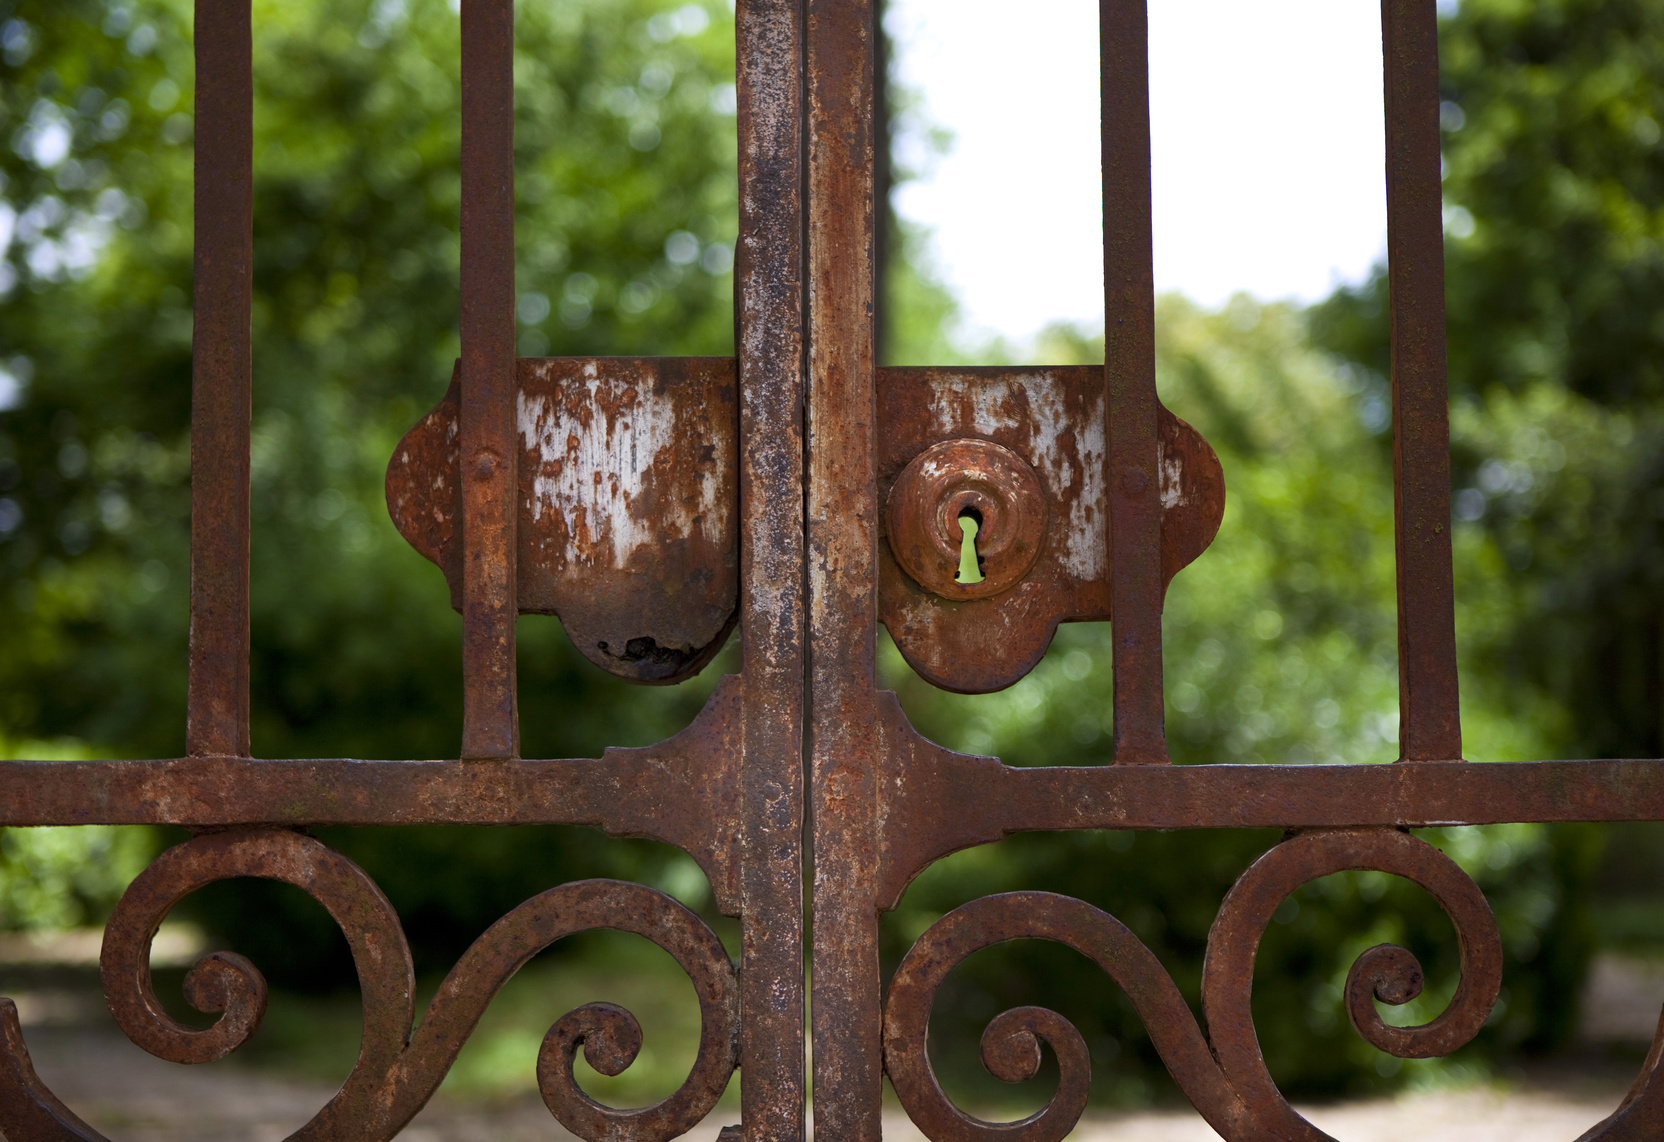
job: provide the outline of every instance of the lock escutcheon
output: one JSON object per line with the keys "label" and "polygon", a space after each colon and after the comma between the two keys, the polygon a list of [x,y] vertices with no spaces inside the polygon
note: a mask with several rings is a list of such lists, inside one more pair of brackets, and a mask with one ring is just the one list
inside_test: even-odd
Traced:
{"label": "lock escutcheon", "polygon": [[[892,552],[903,570],[925,588],[944,598],[959,600],[987,598],[1015,586],[1036,562],[1045,533],[1047,505],[1039,479],[1032,467],[1011,449],[983,439],[958,439],[937,443],[913,458],[893,485],[887,503],[888,536]],[[975,584],[958,581],[963,533],[959,518],[968,514],[977,519],[976,550],[983,579]]]}

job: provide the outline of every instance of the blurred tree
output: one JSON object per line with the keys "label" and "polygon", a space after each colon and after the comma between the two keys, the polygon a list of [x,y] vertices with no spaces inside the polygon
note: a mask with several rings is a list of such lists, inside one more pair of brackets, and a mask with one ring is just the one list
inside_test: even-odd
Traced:
{"label": "blurred tree", "polygon": [[[255,744],[266,755],[447,756],[457,749],[458,627],[439,575],[394,534],[380,501],[380,474],[397,438],[441,393],[456,351],[456,19],[440,0],[261,0],[256,9]],[[0,725],[10,734],[89,741],[108,754],[174,755],[182,745],[188,497],[190,64],[185,0],[71,0],[52,6],[0,0],[1,115],[12,149],[0,154],[0,363]],[[1342,369],[1304,344],[1298,315],[1242,303],[1214,316],[1164,301],[1160,376],[1167,399],[1221,450],[1232,495],[1221,540],[1174,584],[1167,624],[1172,739],[1179,760],[1386,760],[1395,734],[1389,507],[1378,361]],[[526,0],[517,31],[522,353],[732,352],[729,263],[735,223],[731,17],[724,6],[626,0]],[[1274,836],[1209,834],[1025,837],[948,860],[925,873],[887,929],[891,959],[934,916],[976,892],[1024,885],[1068,891],[1116,911],[1160,954],[1194,1001],[1201,942],[1226,886]],[[1337,1091],[1379,1081],[1385,1064],[1346,1030],[1336,988],[1356,950],[1381,938],[1406,941],[1429,966],[1429,1005],[1447,994],[1455,945],[1427,898],[1386,878],[1338,877],[1305,891],[1266,941],[1257,1011],[1274,1072],[1293,1092]],[[410,925],[423,971],[442,966],[481,928],[535,889],[596,871],[680,884],[689,863],[650,846],[597,846],[564,830],[330,830],[327,837],[380,879]],[[912,715],[936,739],[1024,764],[1105,758],[1108,646],[1103,628],[1070,627],[1034,675],[1005,693],[971,701],[930,691],[888,662]],[[1479,1054],[1544,1035],[1566,986],[1570,858],[1530,828],[1439,837],[1491,890],[1508,937],[1511,995]],[[667,692],[625,688],[579,660],[550,621],[525,620],[522,662],[526,751],[555,757],[661,737],[691,716],[715,675]],[[951,1056],[1007,995],[1060,992],[1100,1054],[1100,1095],[1139,1099],[1161,1080],[1147,1041],[1103,981],[1059,960],[998,955],[965,973],[941,1028]],[[271,886],[232,885],[203,894],[200,908],[277,980],[317,985],[347,978],[343,945],[315,905]],[[931,276],[921,235],[890,222],[886,360],[952,361],[952,299]],[[1534,755],[1561,730],[1549,704],[1514,714],[1479,676],[1467,678],[1470,753],[1484,759]],[[1516,596],[1497,547],[1469,528],[1460,549],[1480,592],[1464,594],[1464,632],[1511,629]],[[1059,363],[1102,357],[1090,339],[1059,329],[1041,349]],[[901,117],[904,137],[929,141],[922,119]],[[898,176],[929,157],[924,145],[902,155]]]}
{"label": "blurred tree", "polygon": [[[70,826],[0,829],[0,930],[66,929],[101,921],[112,903],[153,856],[153,842],[148,829],[113,826]],[[91,756],[74,742],[10,741],[0,737],[0,757],[71,760]]]}
{"label": "blurred tree", "polygon": [[[1219,314],[1206,314],[1176,296],[1157,303],[1157,377],[1164,401],[1198,428],[1220,453],[1228,489],[1225,519],[1212,547],[1171,585],[1164,624],[1169,741],[1177,762],[1386,762],[1398,756],[1390,454],[1375,444],[1385,424],[1359,371],[1308,345],[1303,313],[1238,296]],[[1307,1096],[1387,1089],[1433,1070],[1452,1076],[1477,1073],[1521,1047],[1549,1044],[1564,1034],[1587,946],[1575,890],[1587,873],[1587,856],[1538,825],[1428,831],[1487,891],[1504,932],[1508,994],[1479,1040],[1453,1059],[1403,1064],[1370,1048],[1351,1031],[1339,996],[1355,955],[1380,941],[1408,945],[1428,969],[1428,993],[1393,1021],[1423,1021],[1440,1011],[1456,985],[1456,946],[1447,920],[1425,892],[1383,874],[1342,874],[1303,889],[1281,910],[1258,955],[1254,1009],[1268,1064],[1286,1091]],[[941,913],[983,893],[1038,887],[1077,896],[1114,913],[1153,949],[1195,1006],[1208,929],[1231,882],[1279,838],[1265,831],[1027,835],[948,858],[923,873],[885,928],[891,963]],[[1173,1089],[1132,1009],[1097,968],[1064,948],[1015,945],[978,954],[952,977],[934,1015],[942,1069],[972,1101],[1012,1099],[977,1064],[974,1047],[988,1018],[1016,1002],[1052,1005],[1078,1023],[1094,1053],[1095,1095],[1110,1102],[1143,1101]],[[971,697],[935,692],[889,651],[885,673],[923,733],[946,744],[1023,765],[1104,763],[1110,753],[1110,638],[1103,623],[1061,626],[1053,649],[1031,675],[1001,694]],[[1469,671],[1462,680],[1467,753],[1478,761],[1541,757],[1560,727],[1552,704],[1514,718],[1495,682]],[[1502,562],[1481,536],[1468,533],[1459,549],[1463,639],[1481,641],[1512,616],[1492,598]],[[1035,352],[1049,363],[1101,362],[1102,340],[1061,326],[1043,333]]]}
{"label": "blurred tree", "polygon": [[[1507,710],[1528,717],[1547,702],[1564,711],[1550,744],[1556,756],[1659,756],[1664,753],[1664,300],[1664,7],[1649,0],[1556,0],[1523,6],[1504,0],[1466,0],[1441,26],[1442,125],[1454,493],[1458,540],[1484,536],[1499,565],[1486,606],[1497,620],[1465,649],[1468,669],[1492,679]],[[1555,833],[1570,869],[1588,863],[1608,835],[1618,837],[1590,888],[1596,926],[1608,942],[1664,949],[1659,883],[1623,873],[1664,863],[1664,834],[1651,830],[1565,830]],[[1388,367],[1386,283],[1379,272],[1361,287],[1340,291],[1311,314],[1315,340],[1353,362],[1372,400],[1385,405]]]}
{"label": "blurred tree", "polygon": [[[262,0],[255,5],[255,417],[253,439],[253,741],[263,756],[454,757],[460,722],[459,626],[441,576],[394,532],[381,497],[382,472],[398,438],[444,391],[457,350],[458,20],[444,0]],[[107,756],[174,756],[182,751],[187,596],[191,117],[190,5],[182,0],[0,1],[0,127],[10,144],[0,155],[0,713],[0,728],[17,737],[80,739]],[[731,267],[736,211],[732,17],[725,5],[641,0],[542,0],[518,6],[516,58],[520,349],[523,354],[732,353]],[[514,862],[491,834],[442,829],[333,832],[329,838],[380,876],[411,915],[425,967],[452,954],[500,913],[549,883],[612,868],[592,838],[566,830],[519,830]],[[644,692],[602,674],[572,651],[554,620],[522,621],[523,740],[528,756],[576,756],[661,739],[693,716],[719,670],[685,687]],[[330,982],[351,968],[321,912],[269,885],[205,892],[204,909],[277,959],[274,980]],[[329,972],[311,947],[335,947]]]}
{"label": "blurred tree", "polygon": [[[1441,26],[1448,331],[1457,520],[1490,535],[1507,562],[1503,583],[1517,616],[1475,651],[1486,673],[1510,678],[1521,711],[1549,695],[1569,713],[1553,747],[1571,756],[1659,756],[1664,753],[1664,336],[1664,21],[1664,7],[1652,0],[1554,0],[1522,6],[1505,0],[1466,0]],[[1312,314],[1315,339],[1354,362],[1374,401],[1386,400],[1386,285],[1379,272],[1363,286],[1340,291]]]}
{"label": "blurred tree", "polygon": [[[457,18],[440,0],[314,0],[256,5],[256,238],[254,492],[254,738],[263,755],[447,756],[457,749],[459,630],[439,576],[390,527],[379,487],[395,441],[442,393],[456,349],[457,71]],[[174,755],[182,749],[188,503],[190,87],[188,4],[85,0],[7,15],[5,105],[13,146],[0,157],[9,233],[0,336],[11,407],[0,416],[1,574],[0,723],[16,733],[70,735],[133,754]],[[725,10],[638,2],[525,4],[516,30],[522,353],[731,353],[731,247],[735,224],[731,22]],[[650,696],[617,720],[618,702],[638,696],[576,659],[547,620],[525,624],[526,749],[553,756],[597,750],[617,724],[648,740],[686,716],[697,694]],[[586,696],[552,714],[541,693]]]}

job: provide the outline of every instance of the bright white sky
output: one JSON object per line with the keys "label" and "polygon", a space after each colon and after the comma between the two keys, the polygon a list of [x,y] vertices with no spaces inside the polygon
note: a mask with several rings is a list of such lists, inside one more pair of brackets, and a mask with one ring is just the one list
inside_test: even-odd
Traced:
{"label": "bright white sky", "polygon": [[[1241,290],[1263,299],[1317,300],[1338,282],[1359,280],[1386,249],[1379,0],[1149,0],[1155,280],[1159,291],[1177,290],[1213,307]],[[971,329],[1024,340],[1050,320],[1073,320],[1101,327],[1103,318],[1097,11],[1095,0],[889,0],[888,19],[902,83],[923,94],[928,117],[954,134],[953,148],[924,180],[902,187],[896,201],[901,214],[933,228],[939,269],[963,303]]]}

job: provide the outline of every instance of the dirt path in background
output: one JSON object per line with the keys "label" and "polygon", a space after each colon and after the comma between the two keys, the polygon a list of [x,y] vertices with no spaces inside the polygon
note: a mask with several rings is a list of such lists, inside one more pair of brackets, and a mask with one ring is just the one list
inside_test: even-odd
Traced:
{"label": "dirt path in background", "polygon": [[[25,1034],[39,1074],[72,1109],[116,1142],[278,1142],[308,1119],[334,1093],[330,1087],[284,1080],[229,1060],[198,1067],[177,1066],[150,1057],[112,1029],[34,1027]],[[1557,1080],[1553,1089],[1522,1089],[1507,1093],[1478,1089],[1302,1109],[1315,1124],[1344,1142],[1571,1142],[1616,1106],[1623,1087],[1604,1077],[1580,1085]],[[497,1103],[453,1100],[438,1096],[400,1136],[406,1142],[527,1142],[571,1139],[535,1097]],[[1194,1112],[1167,1111],[1089,1117],[1072,1136],[1082,1142],[1211,1142],[1217,1137]],[[885,1137],[896,1142],[918,1142],[923,1137],[900,1115],[886,1114]],[[690,1142],[714,1142],[719,1126],[737,1119],[736,1111],[720,1111],[693,1133]]]}
{"label": "dirt path in background", "polygon": [[[116,1142],[279,1142],[309,1119],[334,1093],[333,1086],[286,1080],[229,1060],[189,1068],[158,1060],[139,1049],[118,1032],[77,1028],[30,1028],[24,1033],[40,1078],[77,1114]],[[438,1096],[400,1136],[405,1142],[525,1142],[573,1139],[534,1097],[495,1105],[473,1101],[455,1103]],[[719,1123],[693,1137],[694,1142],[714,1142]]]}

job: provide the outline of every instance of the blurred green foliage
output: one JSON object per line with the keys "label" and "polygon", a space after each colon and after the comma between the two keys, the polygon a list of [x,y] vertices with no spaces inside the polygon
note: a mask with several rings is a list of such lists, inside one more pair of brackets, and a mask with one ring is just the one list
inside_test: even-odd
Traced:
{"label": "blurred green foliage", "polygon": [[[1469,1],[1445,24],[1451,305],[1459,606],[1467,754],[1478,761],[1622,750],[1658,755],[1660,651],[1653,365],[1658,102],[1657,4]],[[265,756],[451,756],[458,746],[459,626],[440,576],[396,536],[381,501],[381,475],[396,440],[442,393],[456,351],[457,19],[445,0],[260,0],[256,5],[254,743]],[[0,234],[0,601],[0,730],[120,756],[173,756],[182,748],[187,563],[190,238],[189,6],[182,0],[0,0]],[[1164,399],[1217,447],[1230,491],[1220,539],[1172,585],[1166,623],[1170,740],[1179,762],[1382,762],[1396,756],[1397,709],[1383,284],[1378,279],[1307,314],[1241,299],[1211,315],[1175,298],[1160,303],[1158,369]],[[725,5],[652,0],[523,0],[516,25],[521,353],[731,353],[735,207],[732,16]],[[1353,1091],[1464,1074],[1566,1037],[1591,931],[1582,916],[1599,833],[1525,825],[1428,833],[1480,881],[1503,924],[1509,989],[1490,1027],[1453,1063],[1398,1064],[1361,1044],[1346,1025],[1338,988],[1355,953],[1384,939],[1410,946],[1428,968],[1428,994],[1393,1019],[1426,1018],[1451,994],[1456,945],[1438,908],[1421,892],[1379,874],[1342,874],[1301,890],[1279,915],[1261,951],[1254,1008],[1271,1071],[1293,1095]],[[884,926],[888,962],[942,912],[982,892],[1032,886],[1076,894],[1116,913],[1156,951],[1194,1004],[1205,935],[1226,888],[1276,837],[1270,833],[1022,835],[929,868]],[[689,858],[658,845],[607,843],[577,829],[320,830],[382,883],[406,921],[423,974],[442,971],[489,922],[548,884],[600,873],[651,882],[708,911],[708,888]],[[1170,1089],[1131,1009],[1072,952],[1024,945],[986,951],[953,976],[936,1010],[943,1075],[972,1101],[1005,1101],[972,1059],[985,1020],[1012,1002],[1051,1002],[1077,1021],[1094,1050],[1099,1098],[1140,1102]],[[920,727],[939,741],[1021,765],[1101,762],[1108,757],[1109,640],[1103,627],[1069,626],[1034,674],[1002,694],[967,699],[930,690],[887,651],[883,671]],[[661,739],[690,719],[731,657],[682,688],[631,689],[582,662],[548,618],[521,622],[522,731],[528,756],[576,756]],[[0,839],[0,924],[90,920],[137,865],[148,834],[12,829]],[[344,943],[314,901],[279,885],[236,882],[201,892],[190,904],[278,982],[317,990],[351,982]],[[953,299],[931,275],[924,235],[887,219],[885,359],[938,364],[974,355],[952,340]],[[901,99],[892,118],[905,179],[942,142]],[[1033,351],[1052,364],[1101,360],[1101,341],[1056,328]],[[528,982],[543,1027],[561,1009]]]}
{"label": "blurred green foliage", "polygon": [[[1485,605],[1493,617],[1489,636],[1466,644],[1463,665],[1492,685],[1500,708],[1519,718],[1557,707],[1559,724],[1545,727],[1557,756],[1655,757],[1664,752],[1664,355],[1664,6],[1645,0],[1554,0],[1526,5],[1502,0],[1466,0],[1440,30],[1445,221],[1455,511],[1458,542],[1483,544],[1496,570]],[[1656,955],[1664,948],[1663,833],[1651,826],[1602,829],[1609,844],[1584,895],[1595,935],[1607,946]],[[1385,396],[1387,367],[1387,290],[1379,274],[1361,287],[1341,291],[1310,314],[1314,341],[1346,359],[1369,391]]]}
{"label": "blurred green foliage", "polygon": [[[616,931],[579,934],[527,964],[498,993],[445,1078],[440,1090],[452,1096],[496,1098],[537,1093],[534,1059],[554,1017],[589,1002],[612,1002],[632,1012],[643,1029],[643,1048],[633,1064],[618,1076],[600,1075],[579,1051],[574,1069],[581,1085],[594,1097],[612,1105],[645,1106],[669,1096],[685,1080],[697,1053],[700,1030],[698,1002],[689,979],[662,948]],[[306,1079],[340,1082],[356,1060],[361,1038],[361,1016],[355,1005],[334,998],[279,994],[258,1031],[237,1054],[243,1061]],[[417,982],[417,1010],[424,1010],[441,981],[434,974]],[[724,1105],[737,1108],[738,1074],[732,1079]]]}
{"label": "blurred green foliage", "polygon": [[[254,742],[264,756],[444,756],[454,753],[459,720],[459,628],[440,578],[394,532],[381,499],[381,477],[396,440],[443,392],[457,348],[457,74],[458,20],[442,0],[256,5],[255,412],[253,452]],[[82,0],[12,15],[4,112],[3,193],[17,219],[0,324],[0,359],[27,396],[0,421],[1,573],[0,724],[22,732],[38,726],[147,756],[182,752],[188,493],[190,162],[188,4]],[[526,4],[516,31],[522,353],[731,353],[731,263],[735,221],[732,36],[726,11],[638,2]],[[536,757],[593,753],[606,743],[656,741],[698,707],[700,686],[643,696],[582,664],[551,621],[526,621],[522,657],[525,749]]]}
{"label": "blurred green foliage", "polygon": [[[1169,738],[1176,762],[1387,762],[1398,756],[1391,459],[1355,369],[1309,345],[1301,312],[1240,297],[1213,315],[1171,296],[1158,302],[1157,367],[1163,401],[1202,432],[1219,453],[1229,487],[1225,518],[1213,546],[1171,584],[1164,626]],[[1339,996],[1355,955],[1378,942],[1398,943],[1415,951],[1427,969],[1428,992],[1389,1019],[1421,1022],[1440,1011],[1456,985],[1456,947],[1447,918],[1425,892],[1381,873],[1339,874],[1300,890],[1280,912],[1259,953],[1253,1010],[1268,1063],[1285,1090],[1306,1095],[1362,1093],[1408,1081],[1437,1082],[1481,1074],[1519,1050],[1551,1047],[1569,1033],[1589,938],[1579,910],[1592,856],[1589,833],[1514,826],[1426,831],[1484,887],[1504,933],[1508,993],[1480,1039],[1453,1059],[1402,1063],[1369,1047],[1350,1030]],[[1043,888],[1081,897],[1115,914],[1153,949],[1195,1006],[1206,939],[1220,900],[1244,868],[1279,839],[1273,831],[1027,835],[949,858],[923,873],[885,929],[891,962],[944,911],[987,892]],[[1140,1102],[1174,1093],[1134,1012],[1090,961],[1057,946],[1011,945],[978,954],[950,979],[934,1015],[941,1068],[971,1102],[1001,1100],[1001,1086],[982,1072],[974,1053],[985,1021],[1015,1003],[1043,1002],[1075,1018],[1094,1053],[1095,1093],[1107,1102]],[[892,648],[887,671],[915,723],[936,741],[1022,765],[1100,763],[1109,759],[1109,631],[1095,624],[1062,626],[1052,652],[1030,676],[998,695],[970,697],[937,692],[909,673]],[[1463,678],[1465,750],[1476,761],[1546,757],[1561,723],[1551,703],[1514,717],[1491,680],[1468,672]],[[1457,545],[1463,651],[1492,636],[1508,618],[1491,603],[1502,565],[1484,536],[1469,529]],[[1056,328],[1041,343],[1047,361],[1101,360],[1101,342]]]}
{"label": "blurred green foliage", "polygon": [[[1502,557],[1499,605],[1513,616],[1474,664],[1516,693],[1520,710],[1550,698],[1567,712],[1555,746],[1573,756],[1660,756],[1664,750],[1664,545],[1664,274],[1664,6],[1650,0],[1464,0],[1459,13],[1441,25],[1441,64],[1448,319],[1456,516],[1486,534]],[[1387,366],[1387,286],[1379,274],[1361,287],[1341,290],[1311,315],[1315,341],[1349,360],[1368,389],[1385,399]]]}
{"label": "blurred green foliage", "polygon": [[[66,929],[101,921],[112,903],[154,855],[154,843],[149,830],[134,827],[82,826],[0,829],[0,930]],[[0,757],[69,760],[89,756],[85,748],[77,743],[28,741],[9,742],[0,736]]]}
{"label": "blurred green foliage", "polygon": [[[460,720],[460,628],[442,579],[390,526],[381,477],[398,437],[443,394],[457,349],[458,20],[444,0],[257,3],[253,492],[253,741],[263,756],[454,756]],[[6,79],[0,90],[0,205],[10,240],[0,281],[0,355],[7,398],[0,426],[0,729],[77,739],[119,756],[174,756],[182,751],[189,501],[190,5],[169,0],[74,0],[50,5],[0,3]],[[732,20],[724,5],[595,2],[525,4],[516,27],[520,350],[523,354],[732,353],[731,260],[736,224]],[[649,846],[603,846],[582,830],[337,830],[328,837],[377,876],[409,918],[422,967],[441,967],[506,909],[553,882],[606,871],[650,880],[681,858]],[[601,674],[571,650],[555,620],[521,620],[522,735],[528,756],[581,756],[662,739],[692,718],[727,659],[685,687],[641,690]],[[253,949],[274,981],[318,987],[351,981],[344,944],[314,902],[265,883],[215,886],[191,905]]]}

